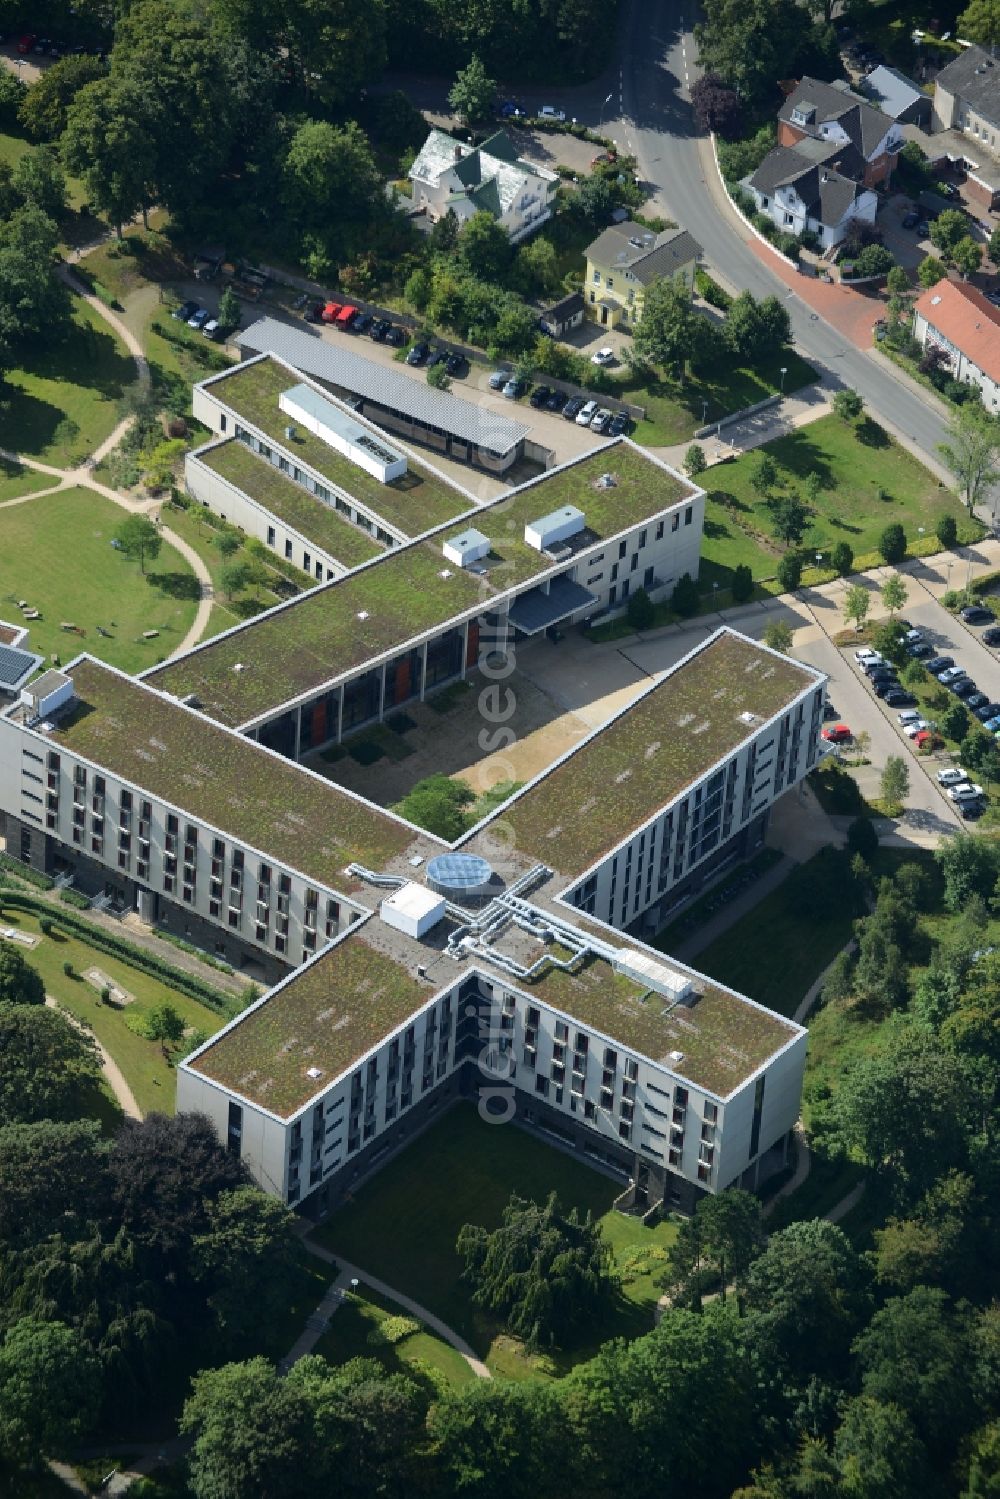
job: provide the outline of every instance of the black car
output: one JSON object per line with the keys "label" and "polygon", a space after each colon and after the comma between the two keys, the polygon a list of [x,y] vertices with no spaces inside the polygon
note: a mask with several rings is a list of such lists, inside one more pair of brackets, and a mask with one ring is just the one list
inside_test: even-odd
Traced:
{"label": "black car", "polygon": [[985,630],[981,638],[984,644],[991,646],[1000,646],[1000,626]]}
{"label": "black car", "polygon": [[915,659],[919,660],[933,656],[934,652],[934,648],[925,642],[915,642],[907,647],[908,654]]}
{"label": "black car", "polygon": [[384,341],[388,344],[395,347],[401,347],[406,339],[403,330],[395,324],[387,323],[384,335]]}
{"label": "black car", "polygon": [[990,610],[981,605],[970,605],[960,609],[960,616],[966,624],[989,624],[993,622],[994,616]]}
{"label": "black car", "polygon": [[38,55],[46,55],[51,47],[52,43],[51,39],[47,38],[39,38],[34,45],[33,52]]}
{"label": "black car", "polygon": [[561,414],[567,402],[566,393],[553,388],[545,404],[545,409],[550,412],[557,414]]}
{"label": "black car", "polygon": [[823,717],[824,721],[839,720],[840,716],[832,703],[827,698],[823,705]]}
{"label": "black car", "polygon": [[986,706],[989,701],[987,695],[977,690],[965,697],[966,706],[973,712],[982,707]]}
{"label": "black car", "polygon": [[466,363],[464,356],[458,353],[452,353],[446,357],[446,373],[451,377],[456,377],[462,375],[465,369]]}
{"label": "black car", "polygon": [[360,312],[353,322],[350,330],[357,334],[365,333],[369,331],[374,320],[373,315],[367,312]]}
{"label": "black car", "polygon": [[884,695],[884,700],[889,707],[904,707],[912,705],[916,702],[914,695],[902,687],[891,686]]}
{"label": "black car", "polygon": [[377,317],[373,319],[368,331],[369,336],[372,341],[379,342],[384,342],[388,331],[391,325],[387,320]]}
{"label": "black car", "polygon": [[916,228],[919,222],[919,214],[913,212],[909,212],[902,218],[902,228],[908,230]]}
{"label": "black car", "polygon": [[933,658],[926,662],[926,668],[930,673],[935,674],[948,668],[954,665],[954,658],[947,655],[942,655]]}
{"label": "black car", "polygon": [[572,396],[562,410],[562,414],[565,419],[570,420],[574,420],[585,404],[584,398],[580,396]]}
{"label": "black car", "polygon": [[321,323],[324,304],[320,302],[315,302],[308,305],[303,314],[304,319],[308,322],[316,324]]}
{"label": "black car", "polygon": [[199,310],[199,305],[197,301],[188,300],[176,308],[172,310],[171,316],[176,319],[185,322]]}
{"label": "black car", "polygon": [[540,385],[533,390],[529,398],[529,403],[532,408],[539,409],[545,405],[551,392],[549,387],[545,385]]}
{"label": "black car", "polygon": [[988,703],[974,709],[973,710],[975,716],[981,723],[985,723],[995,717],[1000,716],[1000,704],[996,703]]}
{"label": "black car", "polygon": [[609,435],[614,436],[627,435],[631,428],[631,421],[628,415],[621,411],[614,416],[609,428]]}
{"label": "black car", "polygon": [[886,678],[876,680],[873,684],[873,690],[876,696],[881,699],[888,699],[889,695],[899,690],[899,684],[896,678]]}
{"label": "black car", "polygon": [[972,696],[978,694],[978,689],[976,683],[970,678],[966,677],[953,684],[952,689],[957,697],[967,700]]}
{"label": "black car", "polygon": [[941,684],[949,691],[957,696],[962,695],[960,691],[963,685],[971,680],[964,673],[949,679]]}
{"label": "black car", "polygon": [[429,352],[429,345],[425,342],[417,342],[411,347],[406,356],[406,364],[413,366],[418,366],[422,364],[427,357]]}
{"label": "black car", "polygon": [[439,348],[433,350],[429,355],[426,362],[427,368],[432,368],[442,363],[446,363],[449,356],[445,350]]}
{"label": "black car", "polygon": [[870,680],[874,680],[888,676],[895,677],[898,675],[896,668],[886,661],[881,661],[873,663],[866,664],[864,670],[865,674]]}

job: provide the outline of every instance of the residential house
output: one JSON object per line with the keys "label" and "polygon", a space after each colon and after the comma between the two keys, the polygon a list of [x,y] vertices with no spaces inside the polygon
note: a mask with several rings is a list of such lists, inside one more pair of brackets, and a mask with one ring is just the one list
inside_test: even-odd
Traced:
{"label": "residential house", "polygon": [[924,292],[915,305],[913,334],[923,347],[935,346],[945,351],[954,379],[979,387],[983,407],[994,416],[1000,412],[1000,309],[994,307],[977,288],[962,282],[943,280]]}
{"label": "residential house", "polygon": [[476,149],[434,128],[429,135],[410,170],[414,207],[423,207],[431,220],[435,222],[451,210],[462,224],[479,211],[490,212],[515,244],[552,216],[558,182],[557,174],[520,156],[513,140],[501,129]]}
{"label": "residential house", "polygon": [[578,291],[567,295],[543,311],[539,320],[539,325],[542,331],[555,338],[561,338],[569,331],[581,325],[584,319],[585,305],[583,294]]}
{"label": "residential house", "polygon": [[966,190],[970,196],[987,208],[1000,207],[1000,62],[980,47],[972,45],[943,69],[935,79],[933,117],[934,132],[948,132],[948,140],[942,143],[935,134],[927,148],[932,156],[931,146],[945,144],[949,158],[964,164],[968,172]]}
{"label": "residential house", "polygon": [[816,235],[824,252],[844,239],[854,221],[874,224],[877,210],[877,193],[863,184],[864,162],[854,145],[805,138],[793,147],[781,145],[772,150],[745,184],[753,197],[757,211],[768,215],[780,230],[795,237],[807,230]]}
{"label": "residential house", "polygon": [[880,65],[871,71],[858,86],[860,90],[868,101],[875,106],[885,115],[901,124],[913,124],[926,127],[930,121],[931,109],[931,98],[902,73],[886,65]]}
{"label": "residential house", "polygon": [[676,228],[656,234],[630,222],[610,225],[587,249],[585,290],[588,313],[605,326],[613,327],[640,322],[646,288],[666,277],[693,288],[695,268],[703,249],[687,230]]}
{"label": "residential house", "polygon": [[807,140],[826,142],[834,146],[853,147],[860,160],[860,181],[866,189],[886,184],[890,179],[896,156],[904,141],[901,129],[894,120],[842,83],[830,84],[804,76],[785,102],[778,115],[778,145],[792,148]]}

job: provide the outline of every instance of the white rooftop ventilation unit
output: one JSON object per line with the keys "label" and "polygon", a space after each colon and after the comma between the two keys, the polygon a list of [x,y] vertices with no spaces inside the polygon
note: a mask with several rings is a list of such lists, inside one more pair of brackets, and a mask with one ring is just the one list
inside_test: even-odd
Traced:
{"label": "white rooftop ventilation unit", "polygon": [[574,506],[566,506],[552,512],[525,526],[524,541],[530,546],[539,551],[549,550],[560,542],[578,533],[585,527],[585,513]]}
{"label": "white rooftop ventilation unit", "polygon": [[624,948],[618,950],[613,961],[613,966],[615,970],[645,985],[657,993],[676,1001],[682,1001],[694,992],[690,977],[666,966],[647,954],[632,949]]}
{"label": "white rooftop ventilation unit", "polygon": [[444,557],[457,566],[467,567],[479,561],[489,553],[491,546],[490,539],[474,527],[469,527],[463,531],[445,541],[442,548]]}
{"label": "white rooftop ventilation unit", "polygon": [[444,918],[446,904],[445,899],[422,885],[408,881],[381,902],[380,912],[382,920],[389,926],[412,938],[420,939]]}

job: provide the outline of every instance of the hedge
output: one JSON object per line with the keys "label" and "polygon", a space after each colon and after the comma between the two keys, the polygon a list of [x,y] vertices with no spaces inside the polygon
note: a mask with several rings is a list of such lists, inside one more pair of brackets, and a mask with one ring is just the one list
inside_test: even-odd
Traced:
{"label": "hedge", "polygon": [[8,871],[28,883],[45,890],[51,890],[55,883],[52,878],[17,860],[4,852],[0,856],[0,870]]}
{"label": "hedge", "polygon": [[228,1018],[232,1016],[238,1003],[236,996],[224,994],[195,977],[177,968],[136,946],[66,911],[54,912],[49,904],[6,887],[2,897],[2,906],[49,919],[55,928],[63,928],[97,950],[118,958],[131,967],[161,979],[171,987]]}
{"label": "hedge", "polygon": [[81,910],[89,909],[90,905],[90,900],[86,896],[75,890],[70,888],[66,888],[60,891],[59,896],[60,901]]}

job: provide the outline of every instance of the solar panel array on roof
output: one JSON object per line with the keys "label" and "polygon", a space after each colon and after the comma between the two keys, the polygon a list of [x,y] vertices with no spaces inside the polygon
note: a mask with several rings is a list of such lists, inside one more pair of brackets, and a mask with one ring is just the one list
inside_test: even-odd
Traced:
{"label": "solar panel array on roof", "polygon": [[[242,353],[271,353],[304,373],[437,430],[503,457],[528,435],[530,427],[449,393],[438,391],[402,373],[387,368],[346,348],[341,348],[269,318],[261,319],[238,336]],[[225,401],[225,376],[219,381],[218,394]]]}
{"label": "solar panel array on roof", "polygon": [[11,692],[18,690],[31,673],[40,663],[40,658],[31,653],[7,646],[0,646],[0,690]]}

